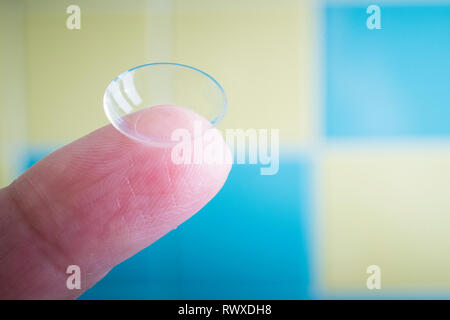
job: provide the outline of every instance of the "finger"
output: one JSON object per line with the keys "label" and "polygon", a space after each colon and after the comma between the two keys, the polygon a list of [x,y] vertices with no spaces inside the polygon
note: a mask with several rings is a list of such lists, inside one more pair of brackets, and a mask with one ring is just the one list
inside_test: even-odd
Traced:
{"label": "finger", "polygon": [[[135,141],[123,135],[111,126],[106,126],[58,150],[37,163],[7,188],[0,190],[0,298],[75,298],[98,281],[113,267],[169,232],[202,208],[220,190],[228,175],[230,169],[229,160],[221,164],[189,164],[177,165],[171,160],[171,148],[156,148]],[[192,128],[193,121],[200,121],[205,127],[209,124],[201,117],[183,108],[167,107],[154,109],[145,126],[166,137],[174,128]],[[81,290],[68,290],[66,268],[70,265],[79,265],[81,272]],[[214,148],[222,149],[227,159],[231,156],[220,135],[214,135]]]}

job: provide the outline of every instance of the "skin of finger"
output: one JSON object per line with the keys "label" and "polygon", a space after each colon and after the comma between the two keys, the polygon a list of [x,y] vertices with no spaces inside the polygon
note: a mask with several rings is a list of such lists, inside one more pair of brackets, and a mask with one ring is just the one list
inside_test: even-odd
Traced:
{"label": "skin of finger", "polygon": [[[155,148],[135,141],[121,134],[111,126],[106,126],[56,151],[35,165],[8,187],[0,192],[1,209],[0,216],[1,243],[0,252],[0,296],[8,298],[75,298],[102,278],[111,268],[144,248],[175,228],[199,210],[216,195],[226,181],[231,166],[229,161],[219,164],[176,164],[171,160],[171,148]],[[79,265],[81,270],[82,290],[67,290],[66,281],[68,276],[65,272],[68,265]],[[216,149],[220,147],[228,160],[231,156],[219,133],[214,144]],[[196,120],[208,125],[206,120],[194,114],[189,114],[178,118],[183,122]],[[169,127],[173,128],[177,124],[171,123]]]}

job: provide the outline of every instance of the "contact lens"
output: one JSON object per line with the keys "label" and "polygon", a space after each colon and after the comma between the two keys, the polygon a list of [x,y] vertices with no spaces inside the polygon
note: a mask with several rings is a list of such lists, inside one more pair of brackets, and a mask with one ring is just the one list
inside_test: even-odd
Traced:
{"label": "contact lens", "polygon": [[182,121],[183,114],[187,116],[193,112],[208,120],[212,127],[216,125],[224,118],[227,108],[227,100],[224,90],[215,79],[205,72],[190,66],[176,63],[158,62],[143,65],[127,70],[114,79],[108,86],[104,94],[103,103],[106,115],[116,129],[131,138],[150,145],[164,147],[174,145],[166,127],[170,127],[175,130]]}

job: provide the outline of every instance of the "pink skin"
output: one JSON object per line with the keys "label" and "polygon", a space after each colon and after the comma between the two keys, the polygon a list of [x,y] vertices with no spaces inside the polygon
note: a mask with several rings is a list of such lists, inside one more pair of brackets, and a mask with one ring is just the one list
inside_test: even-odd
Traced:
{"label": "pink skin", "polygon": [[[149,245],[179,225],[198,211],[216,195],[226,181],[230,168],[230,164],[175,165],[171,160],[171,149],[154,147],[132,140],[108,125],[58,150],[36,164],[9,186],[0,190],[0,299],[74,299],[101,279],[116,265]],[[189,127],[194,120],[202,121],[207,128],[208,122],[200,116],[179,107],[166,106],[160,111],[169,116],[155,117],[156,108],[148,124],[157,119],[159,132],[165,135],[177,127]],[[66,269],[68,265],[78,265],[81,269],[81,290],[67,290],[66,285]],[[221,136],[217,135],[216,147],[224,148],[226,154],[230,156]]]}

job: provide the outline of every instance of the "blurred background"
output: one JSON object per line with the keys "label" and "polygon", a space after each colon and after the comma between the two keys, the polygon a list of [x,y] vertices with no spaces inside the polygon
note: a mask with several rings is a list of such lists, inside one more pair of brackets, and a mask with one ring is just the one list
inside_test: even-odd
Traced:
{"label": "blurred background", "polygon": [[[106,124],[102,103],[104,90],[112,79],[129,68],[150,62],[169,61],[195,66],[209,73],[221,83],[229,97],[229,111],[219,128],[280,129],[280,170],[275,176],[262,176],[256,165],[235,165],[224,188],[201,212],[154,244],[114,269],[99,283],[83,295],[83,299],[292,299],[351,298],[450,298],[450,101],[450,1],[400,1],[226,0],[70,0],[0,0],[0,187],[6,186],[21,173],[51,151]],[[74,3],[81,8],[81,30],[68,30],[66,8]],[[368,290],[366,267],[377,264],[381,270],[381,290]],[[381,14],[381,29],[369,29],[365,23],[371,15],[365,11],[370,4],[379,5]]]}

